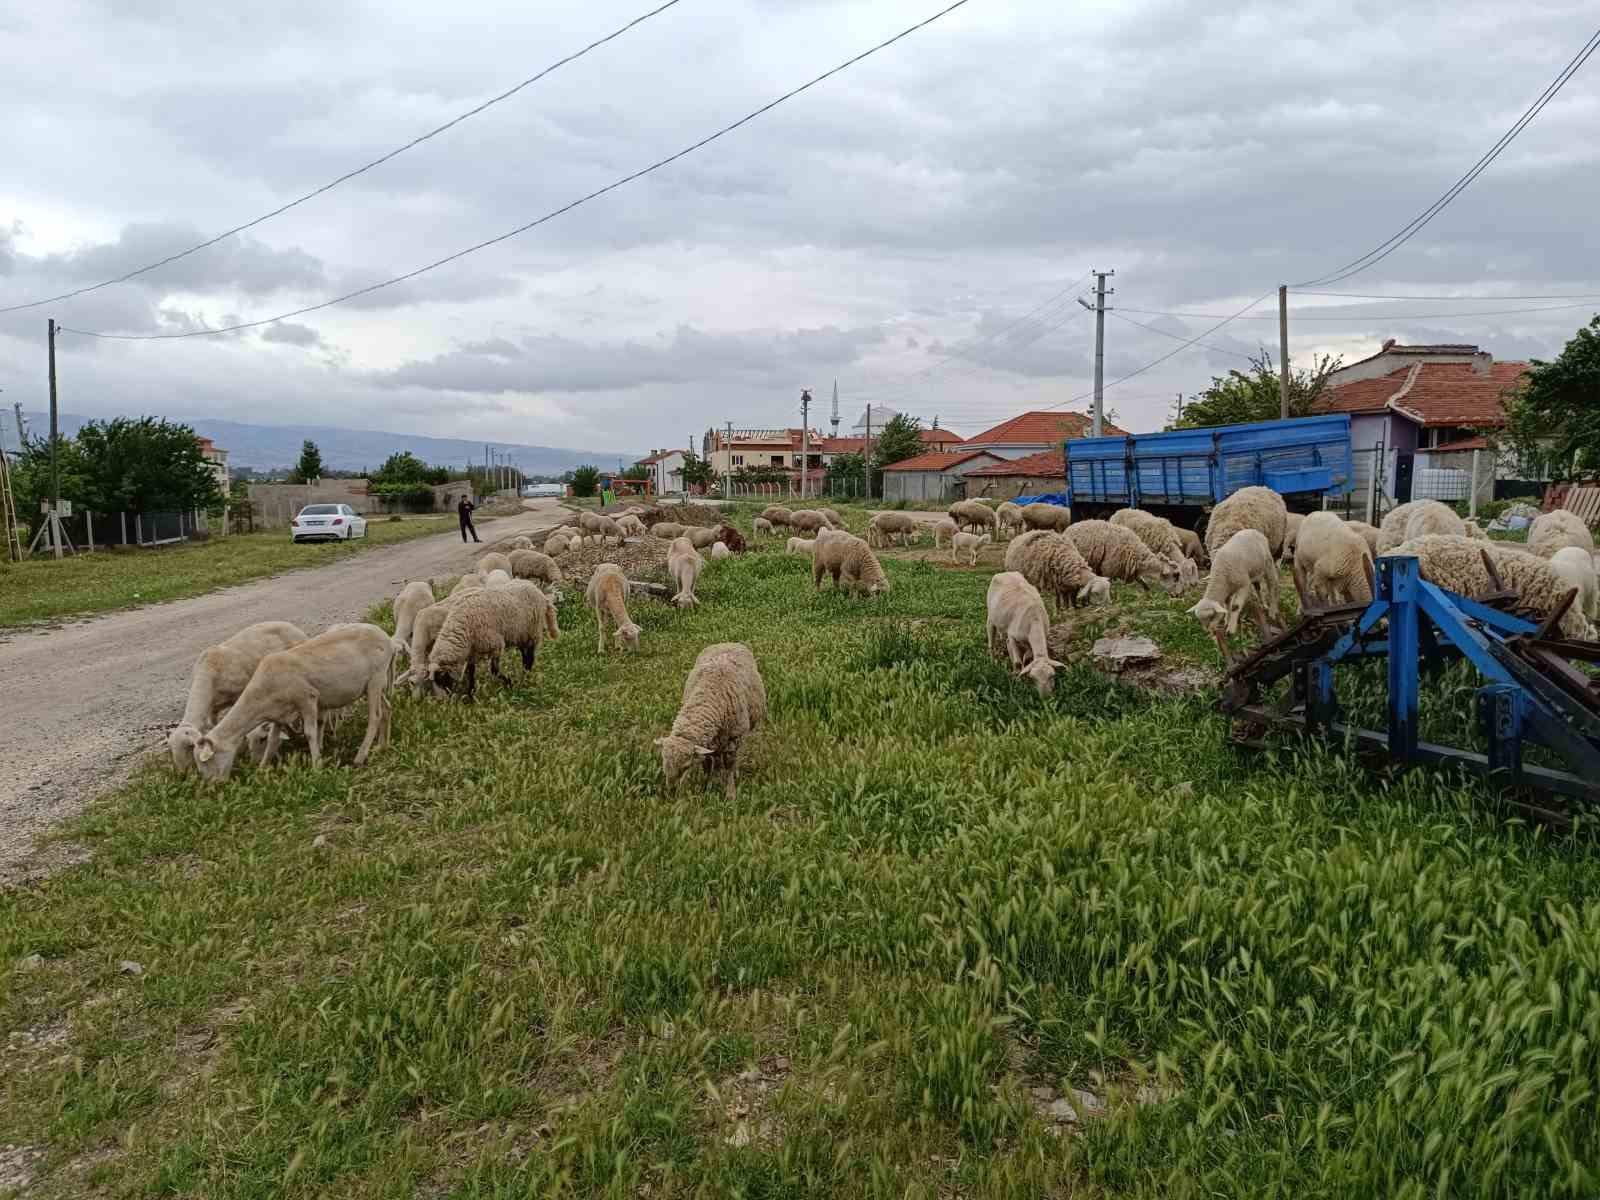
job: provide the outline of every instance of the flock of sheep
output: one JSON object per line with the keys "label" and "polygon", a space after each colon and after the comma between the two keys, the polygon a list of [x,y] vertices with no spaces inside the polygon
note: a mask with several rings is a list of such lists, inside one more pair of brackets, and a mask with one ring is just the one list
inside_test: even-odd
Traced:
{"label": "flock of sheep", "polygon": [[[813,580],[871,598],[891,587],[875,550],[916,541],[930,527],[936,546],[975,566],[982,547],[997,537],[1008,539],[1003,571],[993,575],[986,598],[986,645],[1047,697],[1063,664],[1049,657],[1047,596],[1058,608],[1109,603],[1113,579],[1176,594],[1205,580],[1202,598],[1189,611],[1216,640],[1225,663],[1231,659],[1226,638],[1248,619],[1263,637],[1275,635],[1281,614],[1279,562],[1290,562],[1301,608],[1367,602],[1373,597],[1375,557],[1391,552],[1417,556],[1423,579],[1474,599],[1510,586],[1528,609],[1548,615],[1564,606],[1560,627],[1567,637],[1592,638],[1598,601],[1593,540],[1583,521],[1564,509],[1539,516],[1525,546],[1493,542],[1443,504],[1426,500],[1399,505],[1376,528],[1322,511],[1301,518],[1270,489],[1251,486],[1225,499],[1212,512],[1204,539],[1146,511],[1124,509],[1102,520],[1073,521],[1059,506],[958,501],[932,527],[901,511],[876,514],[857,538],[833,509],[766,508],[752,523],[757,538],[793,529],[786,549],[811,556]],[[667,521],[659,508],[608,515],[586,512],[548,535],[542,552],[523,536],[488,554],[441,599],[427,581],[408,582],[393,602],[395,634],[372,624],[342,624],[311,638],[290,622],[262,622],[203,652],[196,665],[183,718],[168,740],[178,770],[198,769],[208,779],[226,779],[242,747],[260,764],[272,762],[286,733],[298,724],[315,766],[327,717],[366,698],[367,724],[356,765],[389,738],[389,693],[401,656],[410,664],[399,680],[444,697],[461,681],[470,701],[480,659],[498,676],[504,651],[518,650],[525,671],[532,669],[542,641],[560,637],[556,611],[566,579],[556,558],[582,545],[645,535],[670,542],[666,564],[677,607],[693,607],[706,550],[714,561],[745,550],[745,539],[733,525],[689,526]],[[726,773],[729,796],[735,793],[739,743],[766,716],[766,692],[752,651],[740,643],[710,645],[696,660],[670,733],[655,740],[669,786],[696,764]],[[642,631],[627,612],[629,584],[621,565],[602,561],[588,580],[584,603],[596,615],[598,653],[607,652],[607,626],[618,649],[638,650]]]}

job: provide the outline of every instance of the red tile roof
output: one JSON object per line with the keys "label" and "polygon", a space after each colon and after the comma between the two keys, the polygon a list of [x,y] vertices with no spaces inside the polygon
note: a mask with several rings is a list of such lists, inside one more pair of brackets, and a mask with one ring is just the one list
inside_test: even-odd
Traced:
{"label": "red tile roof", "polygon": [[1488,449],[1486,437],[1479,435],[1457,441],[1426,448],[1419,448],[1419,453],[1444,453]]}
{"label": "red tile roof", "polygon": [[[817,452],[827,454],[860,453],[865,451],[866,441],[865,437],[827,437],[813,447]],[[961,436],[943,428],[919,429],[920,440],[926,445],[960,445],[964,440]]]}
{"label": "red tile roof", "polygon": [[940,471],[947,470],[977,457],[988,456],[988,452],[980,450],[971,450],[962,452],[929,452],[885,466],[884,471]]}
{"label": "red tile roof", "polygon": [[1065,468],[1062,453],[1059,448],[1040,452],[1018,459],[992,464],[967,473],[971,476],[994,477],[1010,477],[1017,476],[1065,478]]}
{"label": "red tile roof", "polygon": [[[1032,411],[1024,413],[967,440],[966,445],[1025,445],[1057,443],[1068,439],[1088,436],[1091,420],[1087,415],[1073,412]],[[1104,434],[1111,436],[1124,435],[1124,431],[1109,423],[1103,423]]]}
{"label": "red tile roof", "polygon": [[1464,426],[1500,427],[1505,423],[1504,403],[1507,394],[1527,370],[1525,362],[1494,362],[1481,372],[1474,363],[1422,362],[1402,367],[1379,378],[1351,382],[1325,392],[1315,406],[1317,412],[1375,413],[1390,409],[1425,427]]}

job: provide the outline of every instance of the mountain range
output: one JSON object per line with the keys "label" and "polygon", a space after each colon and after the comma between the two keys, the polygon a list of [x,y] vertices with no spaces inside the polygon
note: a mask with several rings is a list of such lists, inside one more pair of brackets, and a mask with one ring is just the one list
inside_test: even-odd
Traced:
{"label": "mountain range", "polygon": [[[436,437],[382,431],[306,425],[270,426],[201,418],[183,420],[228,453],[229,467],[271,468],[292,466],[299,457],[304,440],[316,442],[326,468],[334,470],[376,469],[391,454],[407,450],[431,465],[459,468],[485,462],[485,445],[491,446],[501,459],[510,458],[528,475],[556,475],[588,463],[604,467],[621,460],[625,464],[635,462],[643,452],[607,450],[602,451]],[[48,431],[48,413],[26,412],[30,435],[41,436]],[[89,417],[64,413],[58,418],[63,435],[72,436]],[[8,418],[6,445],[15,445],[15,431]]]}

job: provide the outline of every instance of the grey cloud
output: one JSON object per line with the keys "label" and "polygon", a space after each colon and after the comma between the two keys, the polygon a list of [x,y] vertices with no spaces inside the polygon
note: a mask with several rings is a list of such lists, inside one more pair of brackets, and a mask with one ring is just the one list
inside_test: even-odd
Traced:
{"label": "grey cloud", "polygon": [[[287,289],[319,287],[326,282],[322,264],[299,248],[276,249],[250,236],[237,236],[138,278],[138,286],[161,292],[181,290],[210,291],[224,286],[257,296]],[[124,227],[116,242],[86,245],[67,253],[48,255],[34,262],[33,269],[46,276],[80,284],[112,278],[187,248],[206,237],[194,227],[175,223],[132,223]]]}
{"label": "grey cloud", "polygon": [[260,334],[263,341],[303,347],[315,347],[323,344],[323,338],[318,332],[308,326],[290,322],[282,322],[266,327]]}

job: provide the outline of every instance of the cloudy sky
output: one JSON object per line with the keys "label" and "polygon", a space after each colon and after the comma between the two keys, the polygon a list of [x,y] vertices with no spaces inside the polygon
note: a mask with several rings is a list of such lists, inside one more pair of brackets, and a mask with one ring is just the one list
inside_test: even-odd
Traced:
{"label": "cloudy sky", "polygon": [[[1094,323],[1074,302],[1091,267],[1112,268],[1121,319],[1107,321],[1107,380],[1135,370],[1180,344],[1129,321],[1192,338],[1216,321],[1156,313],[1228,314],[1280,284],[1323,274],[1382,241],[1434,199],[1499,136],[1594,31],[1593,2],[1257,3],[970,0],[970,4],[681,162],[482,253],[351,303],[245,333],[155,342],[61,337],[62,408],[368,427],[449,436],[625,450],[677,443],[711,425],[791,423],[800,387],[840,388],[849,425],[868,399],[971,433],[1029,406],[1087,407]],[[650,0],[535,6],[298,0],[253,7],[154,0],[64,0],[0,13],[7,112],[0,140],[0,305],[26,302],[115,276],[273,208],[443,122],[653,6]],[[280,217],[132,282],[0,318],[0,389],[32,409],[45,406],[45,317],[84,331],[164,333],[272,316],[398,274],[523,223],[675,150],[942,7],[940,0],[682,0],[674,7],[467,123]],[[1593,225],[1600,173],[1600,55],[1485,175],[1401,251],[1332,291],[1432,296],[1600,293],[1600,242]],[[1292,353],[1368,354],[1382,339],[1476,341],[1501,358],[1551,355],[1599,306],[1475,317],[1539,301],[1378,303],[1310,296],[1295,300]],[[1196,390],[1277,332],[1271,300],[1238,322],[1106,394],[1125,426],[1158,428],[1179,391]]]}

